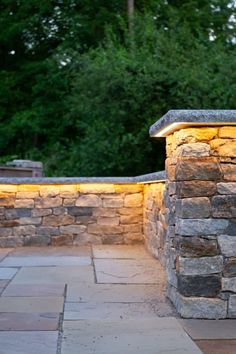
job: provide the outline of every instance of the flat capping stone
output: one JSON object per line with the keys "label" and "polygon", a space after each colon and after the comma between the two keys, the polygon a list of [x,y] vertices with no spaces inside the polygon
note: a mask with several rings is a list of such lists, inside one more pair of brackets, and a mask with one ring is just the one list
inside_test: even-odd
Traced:
{"label": "flat capping stone", "polygon": [[0,178],[0,184],[11,184],[15,185],[24,184],[30,184],[35,185],[39,184],[46,185],[58,185],[91,183],[102,184],[128,184],[147,183],[151,183],[158,182],[162,181],[166,179],[165,171],[160,171],[162,172],[157,172],[145,175],[138,176],[134,177],[43,177],[39,178],[23,177],[12,177],[6,178],[4,177]]}
{"label": "flat capping stone", "polygon": [[162,117],[155,123],[150,127],[149,133],[151,137],[166,137],[174,132],[183,128],[190,127],[211,126],[215,126],[236,125],[236,110],[170,110]]}

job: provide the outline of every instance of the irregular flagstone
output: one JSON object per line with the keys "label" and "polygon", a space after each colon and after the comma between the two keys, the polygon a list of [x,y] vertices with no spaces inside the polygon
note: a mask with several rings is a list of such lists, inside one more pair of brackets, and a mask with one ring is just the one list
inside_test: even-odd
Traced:
{"label": "irregular flagstone", "polygon": [[66,300],[69,302],[121,302],[149,302],[153,300],[164,301],[166,297],[165,294],[165,283],[159,285],[127,284],[83,284],[83,286],[75,284],[67,284],[67,293]]}
{"label": "irregular flagstone", "polygon": [[63,312],[64,297],[0,297],[0,312],[15,312],[22,313],[45,312]]}
{"label": "irregular flagstone", "polygon": [[102,303],[83,303],[67,302],[65,305],[64,316],[64,320],[94,320],[111,319],[118,320],[122,319],[143,318],[156,318],[156,314],[153,308],[150,303]]}
{"label": "irregular flagstone", "polygon": [[0,268],[0,279],[12,279],[17,272],[18,270],[18,268]]}
{"label": "irregular flagstone", "polygon": [[41,285],[33,284],[14,284],[10,283],[6,288],[2,294],[2,297],[34,297],[60,297],[64,296],[65,290],[65,285],[63,284],[39,284]]}
{"label": "irregular flagstone", "polygon": [[163,274],[161,266],[154,259],[148,260],[149,259],[141,260],[133,260],[128,259],[124,260],[120,259],[95,259],[94,262],[97,281],[99,283],[133,283],[154,284],[160,283],[160,275]]}
{"label": "irregular flagstone", "polygon": [[4,331],[0,332],[1,354],[43,354],[41,353],[50,354],[57,354],[57,349],[58,331]]}
{"label": "irregular flagstone", "polygon": [[58,329],[59,319],[59,313],[11,313],[0,313],[0,331],[55,331]]}
{"label": "irregular flagstone", "polygon": [[90,265],[91,263],[91,258],[89,257],[76,257],[72,256],[68,257],[64,256],[58,257],[51,256],[47,257],[39,256],[29,256],[27,257],[8,257],[3,260],[0,264],[1,267],[10,267],[14,266],[19,267],[25,267],[52,266],[63,266]]}
{"label": "irregular flagstone", "polygon": [[181,320],[180,318],[179,322],[192,339],[196,340],[203,339],[210,339],[214,340],[219,339],[236,339],[236,335],[235,326],[236,325],[235,320],[193,320],[195,319]]}
{"label": "irregular flagstone", "polygon": [[126,245],[114,245],[116,246],[108,245],[93,245],[92,248],[94,257],[97,258],[109,258],[130,259],[153,259],[153,257],[147,252],[143,246],[134,245],[130,246]]}
{"label": "irregular flagstone", "polygon": [[1,249],[0,247],[0,262],[2,260],[10,253],[12,249],[10,248],[5,248]]}
{"label": "irregular flagstone", "polygon": [[172,318],[157,319],[143,319],[112,321],[65,321],[62,345],[62,354],[76,354],[80,353],[87,354],[93,353],[100,354],[119,354],[123,353],[132,354],[155,354],[170,353],[181,354],[185,353],[200,354],[201,352],[195,344],[191,340],[178,323],[176,319]]}
{"label": "irregular flagstone", "polygon": [[66,246],[54,247],[51,246],[47,247],[29,247],[31,248],[24,247],[14,248],[10,254],[10,256],[14,256],[18,257],[20,256],[24,257],[33,256],[42,256],[46,257],[51,256],[55,257],[68,256],[91,256],[91,247],[89,246],[72,247]]}
{"label": "irregular flagstone", "polygon": [[94,282],[94,274],[92,266],[66,266],[62,267],[58,266],[59,267],[30,267],[22,268],[15,277],[12,282],[14,284],[58,284],[82,282]]}

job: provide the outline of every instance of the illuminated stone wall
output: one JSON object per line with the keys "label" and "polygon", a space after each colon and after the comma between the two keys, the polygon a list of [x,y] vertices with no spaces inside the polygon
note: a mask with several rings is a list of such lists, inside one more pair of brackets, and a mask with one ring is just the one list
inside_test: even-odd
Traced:
{"label": "illuminated stone wall", "polygon": [[30,245],[80,245],[88,243],[99,244],[129,244],[143,241],[143,234],[142,229],[143,225],[142,206],[143,202],[142,185],[134,184],[104,184],[85,183],[81,184],[46,185],[28,184],[0,184],[0,247],[12,247]]}
{"label": "illuminated stone wall", "polygon": [[198,318],[231,318],[236,317],[236,126],[225,126],[221,127],[184,128],[167,137],[167,158],[166,162],[167,180],[166,190],[167,194],[166,203],[171,205],[173,224],[175,229],[173,242],[169,244],[170,248],[168,253],[172,255],[172,260],[169,264],[167,271],[169,273],[168,294],[178,311],[183,317]]}

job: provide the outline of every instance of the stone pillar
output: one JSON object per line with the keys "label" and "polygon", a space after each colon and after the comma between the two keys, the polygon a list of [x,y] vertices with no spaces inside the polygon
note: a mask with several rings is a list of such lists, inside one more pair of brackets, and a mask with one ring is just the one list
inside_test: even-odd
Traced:
{"label": "stone pillar", "polygon": [[160,135],[164,128],[167,152],[166,166],[167,178],[165,203],[169,222],[169,226],[172,230],[166,244],[168,295],[182,317],[211,319],[222,318],[236,318],[236,124],[236,111],[171,111],[151,128],[151,135]]}

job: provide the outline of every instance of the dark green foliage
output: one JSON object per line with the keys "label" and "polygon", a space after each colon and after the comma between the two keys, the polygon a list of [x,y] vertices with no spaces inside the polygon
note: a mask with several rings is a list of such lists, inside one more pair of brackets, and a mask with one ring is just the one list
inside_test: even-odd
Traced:
{"label": "dark green foliage", "polygon": [[0,5],[0,147],[3,162],[5,156],[43,160],[47,174],[65,176],[134,175],[151,172],[163,168],[164,154],[164,142],[149,140],[148,127],[170,109],[207,108],[236,109],[236,72],[234,8],[228,0],[190,0],[186,1],[142,0],[135,2],[136,10],[133,33],[127,33],[127,0],[65,0],[40,0],[1,0]]}

